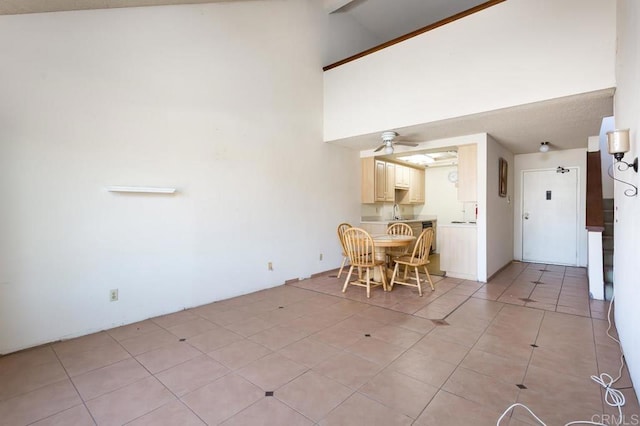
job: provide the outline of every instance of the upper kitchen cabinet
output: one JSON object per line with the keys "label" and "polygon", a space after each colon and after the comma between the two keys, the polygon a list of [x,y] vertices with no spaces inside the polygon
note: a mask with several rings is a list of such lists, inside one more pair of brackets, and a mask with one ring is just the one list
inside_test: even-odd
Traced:
{"label": "upper kitchen cabinet", "polygon": [[477,202],[477,148],[476,144],[470,144],[468,145],[463,145],[458,147],[458,179],[457,183],[458,187],[457,194],[458,201],[463,202]]}
{"label": "upper kitchen cabinet", "polygon": [[377,159],[373,157],[361,159],[362,175],[361,202],[365,204],[381,203],[385,202],[403,204],[424,204],[425,200],[425,173],[423,169],[418,169]]}
{"label": "upper kitchen cabinet", "polygon": [[396,164],[386,162],[385,165],[386,170],[385,179],[385,197],[384,201],[388,201],[395,202],[395,184],[396,180],[395,176]]}
{"label": "upper kitchen cabinet", "polygon": [[402,189],[409,189],[411,181],[411,175],[413,169],[400,165],[395,165],[395,187]]}
{"label": "upper kitchen cabinet", "polygon": [[409,196],[411,204],[425,204],[425,169],[419,169],[409,168],[410,172],[410,179]]}
{"label": "upper kitchen cabinet", "polygon": [[362,159],[361,164],[362,177],[361,196],[361,202],[367,204],[381,202],[395,202],[395,164],[382,161],[371,157]]}

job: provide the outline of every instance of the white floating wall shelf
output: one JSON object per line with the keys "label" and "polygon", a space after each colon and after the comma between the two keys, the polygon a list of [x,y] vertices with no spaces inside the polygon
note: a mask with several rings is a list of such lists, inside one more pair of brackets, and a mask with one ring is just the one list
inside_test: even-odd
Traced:
{"label": "white floating wall shelf", "polygon": [[151,187],[129,186],[110,186],[105,189],[110,192],[140,193],[151,193],[172,194],[176,192],[176,188],[161,187]]}

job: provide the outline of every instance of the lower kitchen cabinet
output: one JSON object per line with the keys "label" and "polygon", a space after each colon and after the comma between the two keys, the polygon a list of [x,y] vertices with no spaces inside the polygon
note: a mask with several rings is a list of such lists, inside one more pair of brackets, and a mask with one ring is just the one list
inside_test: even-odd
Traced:
{"label": "lower kitchen cabinet", "polygon": [[446,275],[452,277],[473,280],[477,280],[477,229],[475,225],[468,225],[439,225],[440,241],[440,269],[446,271]]}

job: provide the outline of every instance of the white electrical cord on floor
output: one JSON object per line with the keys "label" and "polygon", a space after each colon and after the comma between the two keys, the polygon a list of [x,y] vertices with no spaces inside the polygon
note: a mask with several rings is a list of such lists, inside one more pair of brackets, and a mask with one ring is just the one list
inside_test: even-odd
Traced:
{"label": "white electrical cord on floor", "polygon": [[[611,309],[615,295],[613,295],[609,305],[607,317],[608,321],[608,327],[606,333],[608,337],[618,343],[621,354],[620,361],[621,363],[618,376],[614,379],[607,373],[600,374],[600,376],[592,375],[591,379],[605,388],[605,402],[610,406],[617,407],[619,415],[619,421],[614,424],[622,424],[623,418],[622,407],[626,401],[623,393],[611,386],[621,378],[624,365],[624,355],[622,352],[621,342],[610,334],[610,330],[612,326],[611,319]],[[498,419],[496,426],[500,426],[502,419],[514,408],[519,406],[525,409],[543,426],[547,426],[533,411],[523,404],[519,403],[514,403],[506,409]],[[563,426],[580,425],[611,426],[610,425],[598,422],[588,421],[572,421]]]}

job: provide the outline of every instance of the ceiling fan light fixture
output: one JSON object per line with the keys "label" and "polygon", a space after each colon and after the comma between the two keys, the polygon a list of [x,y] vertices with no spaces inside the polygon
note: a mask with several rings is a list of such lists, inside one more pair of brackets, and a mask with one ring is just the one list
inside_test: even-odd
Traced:
{"label": "ceiling fan light fixture", "polygon": [[394,131],[386,131],[382,133],[381,136],[382,139],[385,143],[390,142],[397,136],[398,136],[398,133]]}
{"label": "ceiling fan light fixture", "polygon": [[393,146],[391,143],[387,143],[384,149],[384,153],[387,155],[393,154],[394,150]]}
{"label": "ceiling fan light fixture", "polygon": [[541,142],[539,149],[540,152],[545,153],[549,151],[550,147],[549,146],[549,142],[547,141],[543,141],[545,142]]}

